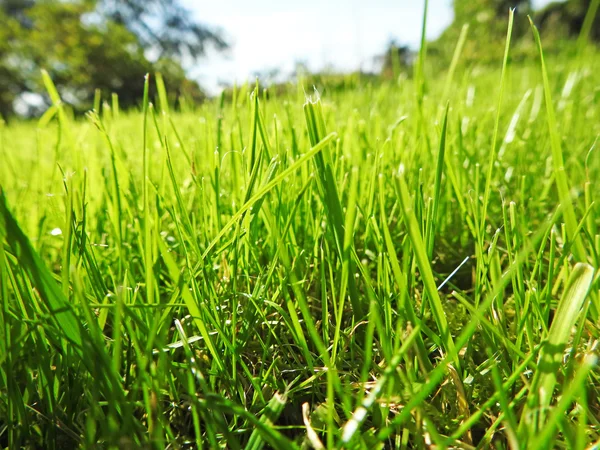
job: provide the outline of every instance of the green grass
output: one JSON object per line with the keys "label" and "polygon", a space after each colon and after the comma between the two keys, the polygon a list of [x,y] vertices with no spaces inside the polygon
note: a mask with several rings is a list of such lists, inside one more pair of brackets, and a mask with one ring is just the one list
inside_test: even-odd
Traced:
{"label": "green grass", "polygon": [[[372,84],[353,81],[353,89],[322,90],[306,99],[302,85],[277,98],[258,85],[237,87],[231,101],[224,97],[192,109],[169,107],[162,78],[148,78],[140,112],[119,110],[115,96],[84,118],[72,119],[46,73],[43,77],[54,106],[37,122],[14,122],[0,128],[0,448],[396,448],[589,448],[600,443],[600,373],[596,364],[600,306],[600,208],[596,203],[600,165],[596,141],[600,133],[600,58],[596,50],[580,45],[576,54],[546,57],[535,28],[530,42],[542,58],[513,64],[509,47],[497,67],[464,67],[459,55],[469,31],[464,28],[448,74],[432,74],[423,48],[415,78]],[[149,89],[157,91],[155,106]]]}

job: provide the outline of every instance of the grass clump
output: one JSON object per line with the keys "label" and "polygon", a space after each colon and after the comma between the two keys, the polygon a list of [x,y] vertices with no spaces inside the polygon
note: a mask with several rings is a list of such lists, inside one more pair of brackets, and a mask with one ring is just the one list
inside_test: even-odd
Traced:
{"label": "grass clump", "polygon": [[467,30],[462,35],[447,78],[428,73],[423,50],[416,79],[364,84],[307,99],[302,92],[271,98],[258,86],[241,85],[232,96],[178,113],[169,108],[163,81],[157,77],[158,109],[150,102],[148,77],[141,112],[119,111],[117,98],[79,120],[71,118],[47,75],[44,79],[54,104],[37,123],[17,123],[1,128],[0,261],[0,445],[4,448],[379,448],[551,448],[586,448],[599,442],[599,383],[596,363],[599,302],[600,211],[594,202],[600,167],[593,148],[600,130],[599,63],[596,52],[545,61],[538,33],[533,33],[542,59],[512,66],[509,56],[511,14],[504,64],[478,72],[459,63]]}

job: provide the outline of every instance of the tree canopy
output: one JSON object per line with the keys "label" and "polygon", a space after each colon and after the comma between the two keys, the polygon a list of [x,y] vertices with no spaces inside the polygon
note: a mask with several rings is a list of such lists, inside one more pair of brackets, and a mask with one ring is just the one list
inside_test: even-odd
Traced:
{"label": "tree canopy", "polygon": [[597,15],[590,28],[589,38],[596,42],[600,42],[600,20],[594,8],[594,0],[570,0],[553,2],[534,12],[531,0],[453,0],[454,19],[450,26],[444,30],[440,37],[430,44],[429,48],[432,56],[438,56],[438,62],[441,67],[447,67],[457,42],[461,29],[466,23],[469,27],[468,36],[460,57],[467,61],[480,64],[501,60],[504,49],[509,8],[514,8],[516,12],[512,32],[512,45],[511,58],[516,59],[538,52],[531,43],[531,33],[527,15],[531,16],[542,34],[546,49],[551,51],[557,42],[571,43],[579,36],[586,14]]}
{"label": "tree canopy", "polygon": [[384,54],[380,55],[377,59],[381,64],[381,75],[386,79],[396,78],[401,71],[408,73],[412,73],[412,67],[415,57],[415,53],[408,46],[400,44],[394,40],[391,40],[388,44]]}
{"label": "tree canopy", "polygon": [[64,99],[76,109],[88,109],[97,88],[107,95],[117,92],[121,105],[126,107],[136,104],[142,96],[143,77],[146,73],[160,71],[172,92],[198,100],[204,96],[199,84],[188,79],[182,66],[182,58],[197,59],[205,53],[209,45],[221,51],[228,46],[220,32],[195,22],[188,11],[174,0],[76,0],[59,2],[46,0],[0,0],[0,115],[7,116],[13,114],[18,100],[27,92],[42,92],[40,69],[46,69],[62,92]]}
{"label": "tree canopy", "polygon": [[509,9],[514,7],[517,13],[513,27],[513,39],[518,39],[528,31],[529,25],[526,16],[531,13],[532,9],[530,0],[454,0],[453,4],[454,14],[454,21],[430,47],[432,53],[442,57],[442,66],[447,63],[446,59],[451,57],[462,27],[466,24],[469,25],[468,38],[463,49],[462,56],[465,60],[483,62],[496,61],[502,57],[504,47]]}
{"label": "tree canopy", "polygon": [[543,37],[551,39],[577,38],[583,26],[587,14],[589,13],[591,21],[589,38],[595,42],[600,42],[600,16],[598,13],[599,2],[593,3],[593,0],[571,0],[564,2],[551,2],[535,14],[536,21],[545,33]]}

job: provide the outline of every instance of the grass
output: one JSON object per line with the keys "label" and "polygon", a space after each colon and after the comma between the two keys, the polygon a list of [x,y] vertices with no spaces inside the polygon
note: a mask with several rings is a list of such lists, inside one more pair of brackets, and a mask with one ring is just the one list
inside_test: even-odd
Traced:
{"label": "grass", "polygon": [[53,105],[38,122],[14,122],[0,129],[0,439],[1,448],[407,448],[592,448],[600,444],[600,374],[596,365],[599,328],[600,209],[595,200],[600,167],[596,142],[600,133],[600,58],[595,50],[579,45],[577,54],[543,59],[543,45],[534,27],[531,39],[541,58],[514,64],[510,61],[511,13],[504,61],[492,68],[461,65],[460,51],[469,33],[464,27],[448,74],[430,72],[425,49],[420,53],[416,78],[369,84],[307,96],[301,87],[277,98],[259,86],[241,85],[232,95],[195,107],[170,108],[162,79],[147,78],[141,111],[119,111],[117,98],[97,102],[86,118],[72,118],[46,73],[43,77]]}

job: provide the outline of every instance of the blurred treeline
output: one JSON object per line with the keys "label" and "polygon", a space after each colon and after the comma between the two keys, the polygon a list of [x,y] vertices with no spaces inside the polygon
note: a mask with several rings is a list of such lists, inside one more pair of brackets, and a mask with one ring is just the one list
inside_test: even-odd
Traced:
{"label": "blurred treeline", "polygon": [[[40,70],[47,69],[64,99],[76,111],[88,110],[99,93],[104,99],[116,92],[122,108],[139,105],[143,89],[142,77],[147,73],[161,72],[172,100],[184,98],[193,102],[202,101],[206,96],[199,84],[187,77],[182,62],[192,62],[206,53],[208,45],[223,51],[228,46],[220,31],[195,22],[188,11],[176,0],[0,0],[0,116],[9,117],[17,111],[23,115],[36,115],[45,109],[47,100],[37,95],[34,102],[28,100],[28,94],[44,92]],[[527,15],[531,17],[540,30],[546,52],[576,52],[587,42],[600,43],[599,0],[570,0],[551,3],[534,12],[530,0],[453,0],[454,21],[435,41],[427,43],[428,64],[442,71],[448,67],[464,26],[469,25],[460,57],[463,64],[470,65],[498,64],[504,48],[509,8],[516,8],[511,55],[512,61],[536,56]],[[304,85],[326,86],[330,89],[347,89],[365,80],[411,76],[416,59],[416,50],[391,41],[379,59],[381,68],[380,74],[302,73]],[[272,86],[271,94],[289,90],[288,82]]]}
{"label": "blurred treeline", "polygon": [[[546,54],[560,53],[565,55],[579,51],[582,45],[590,42],[596,45],[600,42],[600,15],[598,11],[600,0],[569,0],[552,2],[535,11],[530,0],[453,0],[454,19],[451,25],[434,41],[427,44],[428,61],[441,70],[449,66],[465,24],[469,29],[464,30],[466,37],[460,56],[462,62],[467,65],[477,65],[498,64],[503,55],[507,30],[509,8],[516,8],[512,34],[510,59],[516,61],[537,56],[528,16],[539,29]],[[395,42],[391,42],[383,56],[382,72],[385,77],[389,78],[400,72],[411,73],[415,57],[414,51]]]}
{"label": "blurred treeline", "polygon": [[[427,67],[431,74],[442,73],[448,70],[463,34],[464,39],[459,56],[461,65],[472,70],[487,66],[500,67],[504,53],[510,8],[515,8],[509,62],[536,61],[540,54],[535,46],[529,18],[534,22],[540,32],[546,56],[571,59],[589,44],[595,47],[600,43],[600,0],[569,0],[552,2],[535,11],[530,0],[453,0],[454,20],[435,40],[426,43]],[[269,87],[269,95],[279,95],[297,89],[295,81],[303,88],[315,87],[320,93],[352,89],[365,84],[412,77],[418,60],[419,49],[414,49],[392,40],[381,55],[376,57],[380,70],[376,73],[361,72],[341,73],[334,71],[311,72],[301,65],[292,76],[290,82],[272,83]],[[230,88],[224,93],[227,98],[233,95]]]}
{"label": "blurred treeline", "polygon": [[98,89],[105,99],[113,93],[117,94],[121,106],[126,108],[139,103],[143,93],[143,78],[146,73],[161,72],[173,96],[184,96],[196,101],[203,100],[204,94],[198,83],[187,78],[181,61],[192,61],[205,53],[207,46],[225,50],[227,44],[219,31],[197,23],[190,18],[191,14],[175,0],[0,0],[0,116],[8,117],[18,111],[25,115],[37,115],[46,105],[40,98],[27,102],[27,94],[43,92],[41,69],[47,70],[57,86],[63,98],[75,111],[89,109]]}

